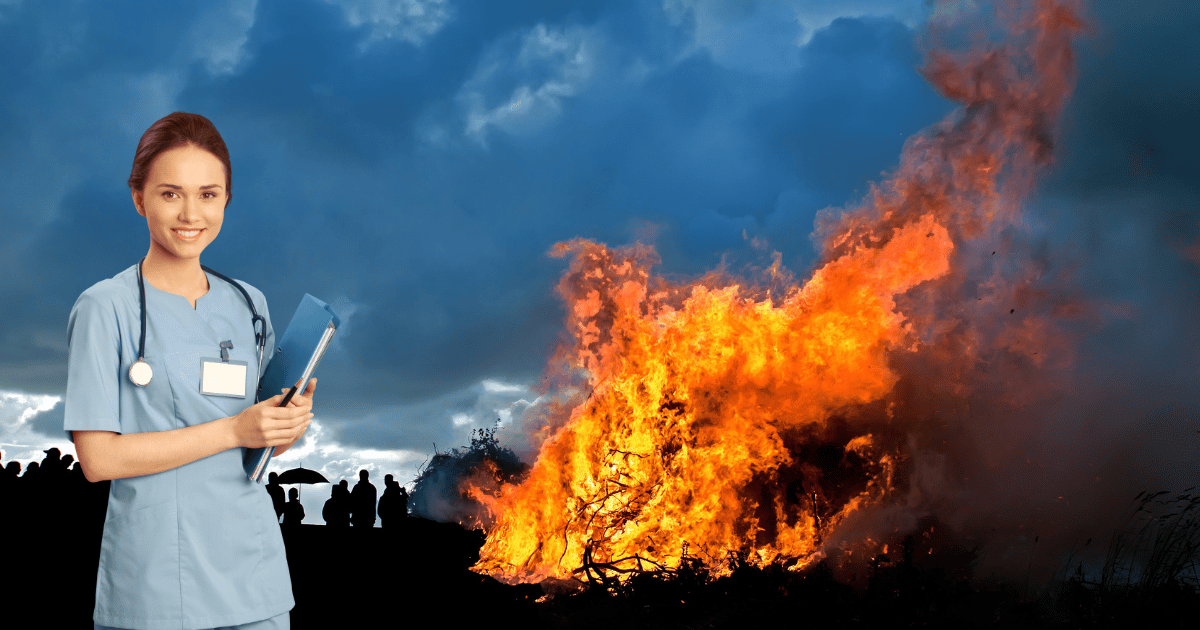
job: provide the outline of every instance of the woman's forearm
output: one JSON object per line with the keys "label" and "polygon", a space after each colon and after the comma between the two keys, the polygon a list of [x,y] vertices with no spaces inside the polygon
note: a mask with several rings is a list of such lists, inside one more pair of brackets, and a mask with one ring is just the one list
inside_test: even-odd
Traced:
{"label": "woman's forearm", "polygon": [[92,482],[148,475],[176,468],[237,446],[237,441],[231,425],[233,418],[223,418],[206,423],[165,431],[125,434],[119,434],[109,431],[74,431],[74,440],[80,463],[86,478]]}

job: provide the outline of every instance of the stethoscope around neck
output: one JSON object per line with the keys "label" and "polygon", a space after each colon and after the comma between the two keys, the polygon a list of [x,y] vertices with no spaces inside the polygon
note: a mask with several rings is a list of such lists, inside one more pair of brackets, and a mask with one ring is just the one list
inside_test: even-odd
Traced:
{"label": "stethoscope around neck", "polygon": [[[145,292],[142,271],[143,257],[138,264],[138,280],[141,311],[140,326],[139,359],[131,365],[128,374],[132,383],[138,386],[145,386],[151,381],[153,374],[150,365],[144,361],[144,353],[147,321]],[[265,325],[266,319],[258,314],[248,293],[240,284],[221,274],[201,265],[202,270],[215,276],[236,287],[243,295],[252,313],[252,327],[255,333],[255,338],[258,349],[258,371],[255,376],[261,373],[261,364],[266,342]],[[260,322],[262,327],[261,333],[259,327]]]}

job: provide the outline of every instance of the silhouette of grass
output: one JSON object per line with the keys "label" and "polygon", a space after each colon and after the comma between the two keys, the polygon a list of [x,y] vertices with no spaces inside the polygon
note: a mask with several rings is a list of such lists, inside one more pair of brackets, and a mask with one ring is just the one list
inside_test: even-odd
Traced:
{"label": "silhouette of grass", "polygon": [[1172,497],[1170,491],[1140,492],[1134,498],[1135,505],[1127,526],[1112,535],[1103,565],[1096,576],[1085,571],[1082,561],[1075,563],[1070,559],[1064,568],[1069,577],[1061,580],[1054,602],[1056,615],[1061,621],[1093,627],[1127,627],[1132,624],[1168,627],[1194,627],[1194,613],[1200,606],[1200,574],[1197,570],[1197,562],[1200,558],[1200,497],[1192,486]]}

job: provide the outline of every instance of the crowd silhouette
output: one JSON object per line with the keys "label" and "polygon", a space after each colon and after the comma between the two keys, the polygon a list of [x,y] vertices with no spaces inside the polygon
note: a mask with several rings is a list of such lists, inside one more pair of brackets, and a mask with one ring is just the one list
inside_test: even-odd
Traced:
{"label": "crowd silhouette", "polygon": [[[75,515],[107,504],[108,482],[88,483],[81,467],[71,454],[63,455],[57,447],[44,450],[45,456],[41,462],[30,462],[23,471],[20,461],[10,461],[0,469],[0,497],[8,509],[24,506],[32,509],[31,514],[40,515],[42,520],[54,520]],[[369,479],[369,470],[360,470],[358,482],[351,491],[345,478],[333,486],[331,497],[323,504],[322,517],[327,527],[374,527],[377,517],[382,528],[393,528],[408,515],[408,492],[391,474],[385,475],[385,490],[381,497]],[[297,488],[291,488],[286,496],[276,472],[270,472],[265,488],[272,500],[277,519],[283,525],[299,525],[306,515]],[[104,511],[100,510],[99,522],[103,522]]]}
{"label": "crowd silhouette", "polygon": [[[377,492],[375,486],[369,482],[369,470],[360,470],[360,479],[352,491],[348,489],[348,482],[344,479],[333,486],[330,498],[325,502],[321,514],[326,526],[335,528],[362,527],[374,527],[377,516],[382,528],[394,529],[402,519],[408,517],[408,494],[406,489],[389,474],[385,475],[385,492],[376,500]],[[268,475],[267,490],[272,499],[277,519],[284,525],[297,525],[303,520],[305,512],[299,501],[299,490],[293,487],[289,492],[289,499],[285,501],[283,487],[278,481],[278,474],[273,472]]]}
{"label": "crowd silhouette", "polygon": [[[103,523],[104,509],[107,504],[108,484],[92,484],[87,481],[80,464],[69,454],[63,456],[57,447],[44,450],[45,456],[41,462],[30,462],[22,473],[22,463],[11,460],[0,469],[0,497],[6,514],[2,520],[6,531],[18,522],[14,517],[20,515],[41,527],[52,527],[63,519],[86,515],[100,507],[99,522]],[[27,508],[18,514],[9,511],[21,507]]]}
{"label": "crowd silhouette", "polygon": [[[408,491],[388,473],[382,494],[378,494],[367,470],[361,470],[352,491],[344,478],[332,486],[332,493],[320,512],[325,525],[302,523],[306,513],[295,486],[285,492],[275,472],[270,474],[264,489],[269,495],[283,534],[297,605],[293,612],[293,628],[326,627],[323,623],[342,623],[368,615],[368,610],[351,610],[333,604],[358,598],[363,584],[345,582],[345,575],[361,576],[379,598],[400,589],[413,593],[457,583],[464,589],[479,588],[479,576],[467,570],[477,560],[483,534],[409,515]],[[8,548],[5,571],[0,573],[0,590],[13,602],[39,602],[50,584],[58,595],[53,618],[78,620],[67,625],[86,627],[91,620],[110,481],[88,483],[78,462],[56,448],[49,448],[41,462],[7,461],[0,469],[0,536]],[[46,627],[45,608],[15,606],[5,617],[17,627]]]}

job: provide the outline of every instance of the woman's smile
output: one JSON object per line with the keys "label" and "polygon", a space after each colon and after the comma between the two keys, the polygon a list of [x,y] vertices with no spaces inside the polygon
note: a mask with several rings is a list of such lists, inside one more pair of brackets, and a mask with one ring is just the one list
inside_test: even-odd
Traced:
{"label": "woman's smile", "polygon": [[175,233],[176,237],[185,242],[194,242],[198,240],[199,235],[205,230],[201,229],[183,230],[176,228],[171,230]]}

